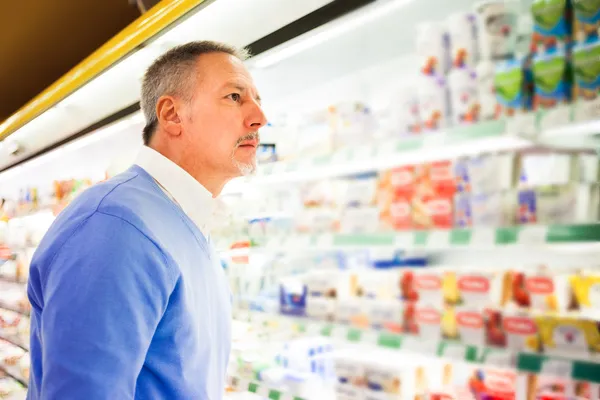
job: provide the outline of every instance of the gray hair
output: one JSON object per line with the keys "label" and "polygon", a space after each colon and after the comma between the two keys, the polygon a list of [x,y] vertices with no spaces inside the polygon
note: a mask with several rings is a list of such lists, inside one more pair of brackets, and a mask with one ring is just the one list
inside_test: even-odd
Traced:
{"label": "gray hair", "polygon": [[195,41],[172,48],[155,60],[145,73],[142,84],[141,93],[141,108],[144,114],[146,122],[143,132],[144,144],[149,144],[158,124],[158,117],[156,113],[156,106],[160,97],[165,95],[182,96],[187,100],[191,100],[193,94],[190,89],[196,76],[196,69],[198,57],[204,54],[220,52],[232,55],[243,61],[250,55],[246,49],[240,49],[227,44],[211,41]]}

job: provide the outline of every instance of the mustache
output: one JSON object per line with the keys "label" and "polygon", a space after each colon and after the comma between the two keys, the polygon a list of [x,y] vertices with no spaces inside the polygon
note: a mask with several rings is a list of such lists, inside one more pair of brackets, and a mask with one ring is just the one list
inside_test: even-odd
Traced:
{"label": "mustache", "polygon": [[244,141],[253,140],[260,142],[260,136],[258,132],[252,132],[250,133],[245,135],[239,138],[236,143],[236,148],[240,146]]}

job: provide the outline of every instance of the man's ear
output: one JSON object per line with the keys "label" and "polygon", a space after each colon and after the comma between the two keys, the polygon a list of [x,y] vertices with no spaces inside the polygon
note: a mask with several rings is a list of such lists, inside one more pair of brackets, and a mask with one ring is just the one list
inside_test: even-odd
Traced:
{"label": "man's ear", "polygon": [[170,96],[164,96],[159,98],[156,107],[156,114],[158,118],[158,123],[164,131],[173,136],[179,136],[182,131],[181,122],[182,120],[179,114],[179,108],[175,99]]}

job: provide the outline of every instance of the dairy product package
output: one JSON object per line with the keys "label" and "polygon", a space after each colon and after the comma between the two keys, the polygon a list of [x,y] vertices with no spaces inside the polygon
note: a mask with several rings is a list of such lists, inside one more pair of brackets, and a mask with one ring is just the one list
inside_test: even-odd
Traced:
{"label": "dairy product package", "polygon": [[368,316],[367,314],[369,302],[361,298],[343,298],[337,300],[336,305],[335,320],[339,323],[365,328],[369,326]]}
{"label": "dairy product package", "polygon": [[456,323],[458,331],[458,337],[463,344],[478,346],[483,346],[486,341],[486,334],[484,320],[484,312],[480,307],[458,306],[456,309]]}
{"label": "dairy product package", "polygon": [[479,96],[477,76],[475,70],[465,65],[455,65],[448,75],[448,79],[450,98],[451,121],[454,126],[458,125],[475,123],[480,120],[481,106]]}
{"label": "dairy product package", "polygon": [[561,357],[566,357],[570,359],[576,359],[591,360],[597,362],[600,360],[600,333],[597,319],[587,319],[577,316],[540,315],[535,318],[539,327],[540,335],[544,353],[550,356]]}
{"label": "dairy product package", "polygon": [[486,344],[489,346],[504,348],[516,352],[537,352],[541,350],[541,345],[537,323],[530,313],[504,309],[504,310],[490,308],[485,311]]}
{"label": "dairy product package", "polygon": [[[534,84],[534,94],[533,105],[534,109],[550,109],[558,107],[559,105],[568,103],[572,97],[572,88],[573,80],[570,66],[567,59],[566,49],[558,49],[558,48],[546,53],[539,53],[534,55],[532,64]],[[567,120],[554,122],[567,122]],[[564,117],[568,119],[568,114]]]}
{"label": "dairy product package", "polygon": [[501,109],[496,98],[494,86],[495,66],[494,62],[487,60],[482,60],[477,65],[475,71],[477,86],[477,90],[480,106],[480,120],[493,120],[499,118]]}
{"label": "dairy product package", "polygon": [[365,301],[367,317],[370,325],[373,329],[399,333],[402,331],[401,321],[403,308],[402,303],[396,300],[376,300],[373,299]]}
{"label": "dairy product package", "polygon": [[597,315],[600,313],[600,273],[593,271],[585,271],[585,272],[572,275],[570,278],[571,286],[577,301],[579,309],[586,314]]}
{"label": "dairy product package", "polygon": [[419,103],[419,119],[422,124],[423,132],[429,132],[444,128],[448,126],[449,110],[449,98],[447,79],[440,75],[424,75],[419,78],[419,82],[417,90],[417,94]]}
{"label": "dairy product package", "polygon": [[364,104],[360,102],[343,102],[329,108],[329,125],[333,135],[334,148],[363,144],[373,133],[375,126],[375,121],[372,111]]}
{"label": "dairy product package", "polygon": [[446,20],[446,25],[448,30],[450,47],[450,57],[453,69],[459,66],[464,66],[470,69],[474,68],[479,58],[477,30],[475,14],[467,12],[460,12],[449,15]]}
{"label": "dairy product package", "polygon": [[539,374],[532,374],[528,376],[529,391],[532,400],[567,400],[571,399],[582,400],[597,400],[600,392],[597,384],[581,381],[575,381],[569,378],[559,376],[557,371],[550,371],[550,373],[544,373],[543,371]]}
{"label": "dairy product package", "polygon": [[448,34],[444,27],[441,23],[432,21],[421,22],[417,25],[416,40],[416,52],[420,60],[422,73],[426,75],[445,75],[450,67],[449,41]]}
{"label": "dairy product package", "polygon": [[494,83],[496,98],[502,109],[502,114],[509,117],[514,115],[519,111],[527,112],[532,108],[533,94],[533,75],[529,65],[529,58],[522,58],[501,62],[496,65]]}
{"label": "dairy product package", "polygon": [[558,45],[570,42],[572,31],[572,17],[571,2],[567,0],[534,0],[531,5],[531,11],[534,21],[534,33],[533,40],[535,44],[546,50],[554,48]]}
{"label": "dairy product package", "polygon": [[376,400],[391,400],[412,399],[422,392],[425,380],[424,359],[417,357],[403,357],[403,361],[386,359],[383,353],[374,356],[365,363],[365,372],[367,387],[365,391],[365,399]]}
{"label": "dairy product package", "polygon": [[514,53],[514,48],[516,40],[517,28],[517,20],[518,16],[515,10],[510,9],[503,0],[490,0],[478,3],[475,7],[475,12],[477,20],[481,58],[483,60],[492,61],[509,59]]}
{"label": "dairy product package", "polygon": [[454,213],[454,225],[458,227],[494,227],[509,226],[514,223],[516,206],[516,197],[515,192],[510,191],[485,194],[486,193],[477,194],[457,194],[455,198]]}
{"label": "dairy product package", "polygon": [[[348,396],[353,396],[355,392],[350,389],[364,389],[366,385],[365,370],[363,359],[365,359],[355,352],[345,352],[345,353],[334,356],[334,369],[337,380],[337,384],[342,390],[335,392]],[[359,399],[363,397],[355,397]]]}
{"label": "dairy product package", "polygon": [[[597,119],[600,115],[600,39],[593,37],[583,42],[576,44],[572,51],[572,60],[575,90],[574,96],[577,101],[575,115],[576,120],[581,121]],[[577,3],[584,3],[583,0]]]}
{"label": "dairy product package", "polygon": [[563,312],[571,309],[575,306],[573,294],[569,280],[570,274],[566,271],[551,269],[544,267],[535,267],[537,268],[522,270],[516,270],[511,272],[510,292],[511,294],[511,304],[517,307],[542,312],[552,311],[555,312]]}
{"label": "dairy product package", "polygon": [[578,0],[572,2],[574,14],[574,36],[579,42],[583,42],[592,37],[598,37],[600,30],[600,2],[597,0]]}
{"label": "dairy product package", "polygon": [[500,192],[508,190],[512,188],[515,181],[515,158],[514,154],[508,153],[502,154],[494,154],[482,155],[469,158],[465,165],[467,166],[466,175],[462,179],[466,181],[472,193],[477,194]]}
{"label": "dairy product package", "polygon": [[533,189],[522,189],[518,193],[517,224],[557,224],[582,223],[599,220],[599,185],[575,184],[540,187]]}
{"label": "dairy product package", "polygon": [[504,275],[496,271],[495,268],[483,268],[477,271],[471,270],[458,270],[454,273],[456,276],[456,285],[458,290],[459,304],[471,308],[479,308],[496,307],[501,304],[503,291],[504,279]]}

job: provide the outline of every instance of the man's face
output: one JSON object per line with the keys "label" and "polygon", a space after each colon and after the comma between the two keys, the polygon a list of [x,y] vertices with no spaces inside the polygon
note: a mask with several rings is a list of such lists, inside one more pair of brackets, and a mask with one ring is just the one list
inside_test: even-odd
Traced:
{"label": "man's face", "polygon": [[211,53],[200,56],[198,62],[198,74],[192,90],[193,99],[186,108],[181,122],[186,141],[187,149],[198,162],[198,168],[207,168],[212,172],[226,178],[231,178],[252,173],[256,167],[256,153],[259,142],[258,130],[267,123],[260,104],[260,98],[254,85],[252,78],[242,62],[237,58],[225,53]]}

